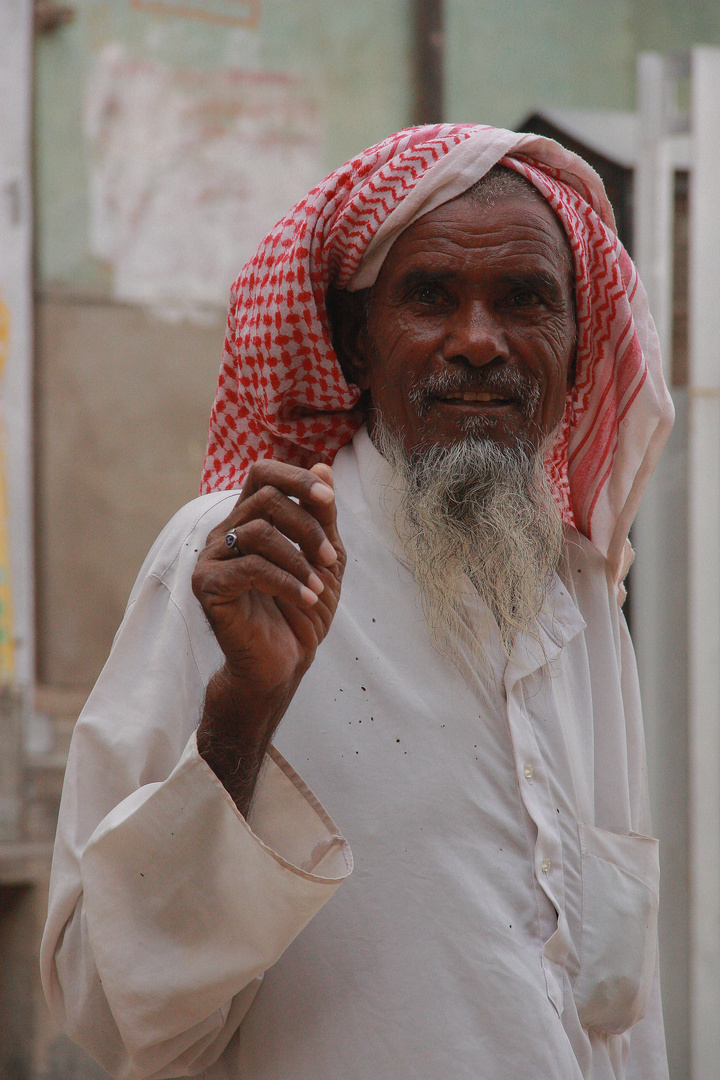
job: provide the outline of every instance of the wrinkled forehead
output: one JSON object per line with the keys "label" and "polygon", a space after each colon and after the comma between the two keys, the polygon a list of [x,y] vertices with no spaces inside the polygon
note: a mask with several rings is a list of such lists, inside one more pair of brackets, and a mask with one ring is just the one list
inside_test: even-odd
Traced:
{"label": "wrinkled forehead", "polygon": [[542,194],[522,176],[503,167],[497,167],[470,188],[413,221],[395,238],[378,271],[373,287],[415,268],[414,273],[436,271],[450,258],[454,261],[460,253],[484,261],[487,257],[495,264],[500,253],[518,269],[517,256],[523,253],[523,263],[533,252],[536,259],[542,257],[548,270],[553,270],[573,297],[575,278],[573,252],[562,221]]}
{"label": "wrinkled forehead", "polygon": [[574,273],[572,250],[564,224],[540,190],[523,175],[504,165],[496,164],[477,180],[449,198],[438,200],[437,196],[414,207],[400,204],[388,217],[368,245],[356,273],[344,288],[351,292],[369,288],[374,284],[390,252],[404,235],[419,223],[452,204],[460,201],[474,203],[478,208],[479,214],[501,202],[511,200],[521,207],[523,200],[527,202],[529,216],[541,206],[546,216],[556,225],[563,252],[567,257],[568,272],[572,280]]}

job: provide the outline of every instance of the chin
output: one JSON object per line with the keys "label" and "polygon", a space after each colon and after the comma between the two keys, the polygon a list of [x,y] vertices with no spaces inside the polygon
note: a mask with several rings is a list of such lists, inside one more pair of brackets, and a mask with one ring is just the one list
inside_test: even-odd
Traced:
{"label": "chin", "polygon": [[510,448],[520,445],[536,445],[542,441],[542,437],[538,438],[535,426],[511,427],[484,417],[469,417],[464,422],[460,431],[447,441],[447,445],[451,445],[466,441],[489,441],[500,447]]}

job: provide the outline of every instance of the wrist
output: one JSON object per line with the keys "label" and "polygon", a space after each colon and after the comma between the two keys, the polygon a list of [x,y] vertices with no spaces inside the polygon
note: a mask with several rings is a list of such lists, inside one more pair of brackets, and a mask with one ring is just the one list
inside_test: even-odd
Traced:
{"label": "wrist", "polygon": [[203,713],[197,734],[198,751],[232,797],[241,813],[246,816],[264,756],[292,694],[285,688],[254,687],[246,676],[241,678],[226,665],[213,675],[207,686]]}

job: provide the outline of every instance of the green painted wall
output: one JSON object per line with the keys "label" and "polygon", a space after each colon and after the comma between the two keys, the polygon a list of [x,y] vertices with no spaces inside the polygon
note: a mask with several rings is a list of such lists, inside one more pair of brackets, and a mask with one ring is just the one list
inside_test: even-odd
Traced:
{"label": "green painted wall", "polygon": [[[168,3],[166,14],[135,9],[130,0],[74,0],[75,22],[37,39],[35,100],[36,240],[40,284],[105,295],[112,286],[113,269],[93,252],[88,219],[94,147],[87,130],[105,49],[120,46],[126,63],[147,64],[157,72],[167,67],[181,82],[207,83],[207,98],[216,97],[224,75],[229,86],[234,76],[261,73],[294,78],[293,96],[313,114],[316,160],[312,183],[363,147],[408,124],[410,93],[409,0],[353,0],[344,4],[329,0],[258,0],[259,20],[255,27],[223,26],[173,14]],[[237,11],[240,16],[249,8],[238,0],[225,0],[222,6],[207,0],[183,0],[184,5],[201,11]],[[146,158],[157,152],[150,141],[144,149]],[[282,203],[276,217],[289,207]]]}
{"label": "green painted wall", "polygon": [[510,127],[518,125],[527,114],[543,107],[632,108],[634,79],[634,50],[626,0],[506,0],[500,7],[491,0],[447,0],[447,115]]}
{"label": "green painted wall", "polygon": [[717,0],[628,0],[630,23],[636,51],[648,50],[666,52],[686,49],[693,44],[720,45],[720,5]]}
{"label": "green painted wall", "polygon": [[[37,251],[40,282],[75,292],[134,299],[133,288],[116,287],[123,273],[93,233],[90,191],[103,167],[113,173],[112,154],[107,153],[108,132],[92,116],[92,100],[108,70],[101,67],[109,45],[121,49],[125,66],[148,64],[162,83],[162,71],[170,72],[162,94],[169,95],[192,82],[213,106],[217,123],[219,87],[241,73],[288,77],[295,81],[284,106],[256,94],[253,108],[287,109],[289,99],[308,114],[314,148],[306,153],[294,189],[291,181],[276,191],[277,217],[300,191],[357,151],[410,121],[410,0],[254,0],[259,17],[255,26],[222,26],[172,13],[170,0],[165,0],[165,14],[137,9],[133,0],[75,0],[76,21],[36,41],[36,153]],[[681,50],[695,43],[720,44],[720,4],[715,0],[496,0],[446,0],[446,117],[515,126],[530,112],[542,107],[633,108],[636,59],[639,50]],[[182,0],[202,14],[231,11],[241,17],[254,7],[250,0]],[[115,145],[115,162],[123,167],[123,147],[145,165],[158,152],[150,129],[144,131],[145,146]],[[129,168],[119,187],[138,184],[137,201],[148,202],[147,178],[139,185],[136,168]],[[238,238],[238,254],[245,258],[251,239]],[[221,138],[204,154],[221,158]],[[192,205],[177,208],[190,220],[197,219]],[[242,179],[228,177],[227,187],[242,188]],[[268,163],[271,178],[284,170]],[[105,203],[123,195],[105,191]],[[227,258],[215,274],[226,274]],[[160,122],[165,102],[157,101]],[[132,227],[131,210],[124,227]]]}
{"label": "green painted wall", "polygon": [[530,113],[544,107],[634,109],[635,99],[635,65],[638,52],[650,50],[665,52],[688,49],[692,44],[720,44],[720,4],[715,0],[505,0],[500,6],[492,0],[446,0],[446,65],[447,113],[449,117],[514,127]]}

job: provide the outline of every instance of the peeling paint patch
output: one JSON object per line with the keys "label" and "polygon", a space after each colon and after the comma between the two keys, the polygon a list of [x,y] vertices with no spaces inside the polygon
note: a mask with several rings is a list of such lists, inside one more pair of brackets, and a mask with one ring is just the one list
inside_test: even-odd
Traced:
{"label": "peeling paint patch", "polygon": [[320,109],[301,79],[283,72],[178,70],[154,60],[135,60],[119,44],[111,44],[98,53],[96,68],[86,87],[85,129],[90,151],[90,242],[93,253],[111,266],[114,298],[148,305],[166,316],[202,319],[226,306],[230,284],[275,222],[325,174]]}

